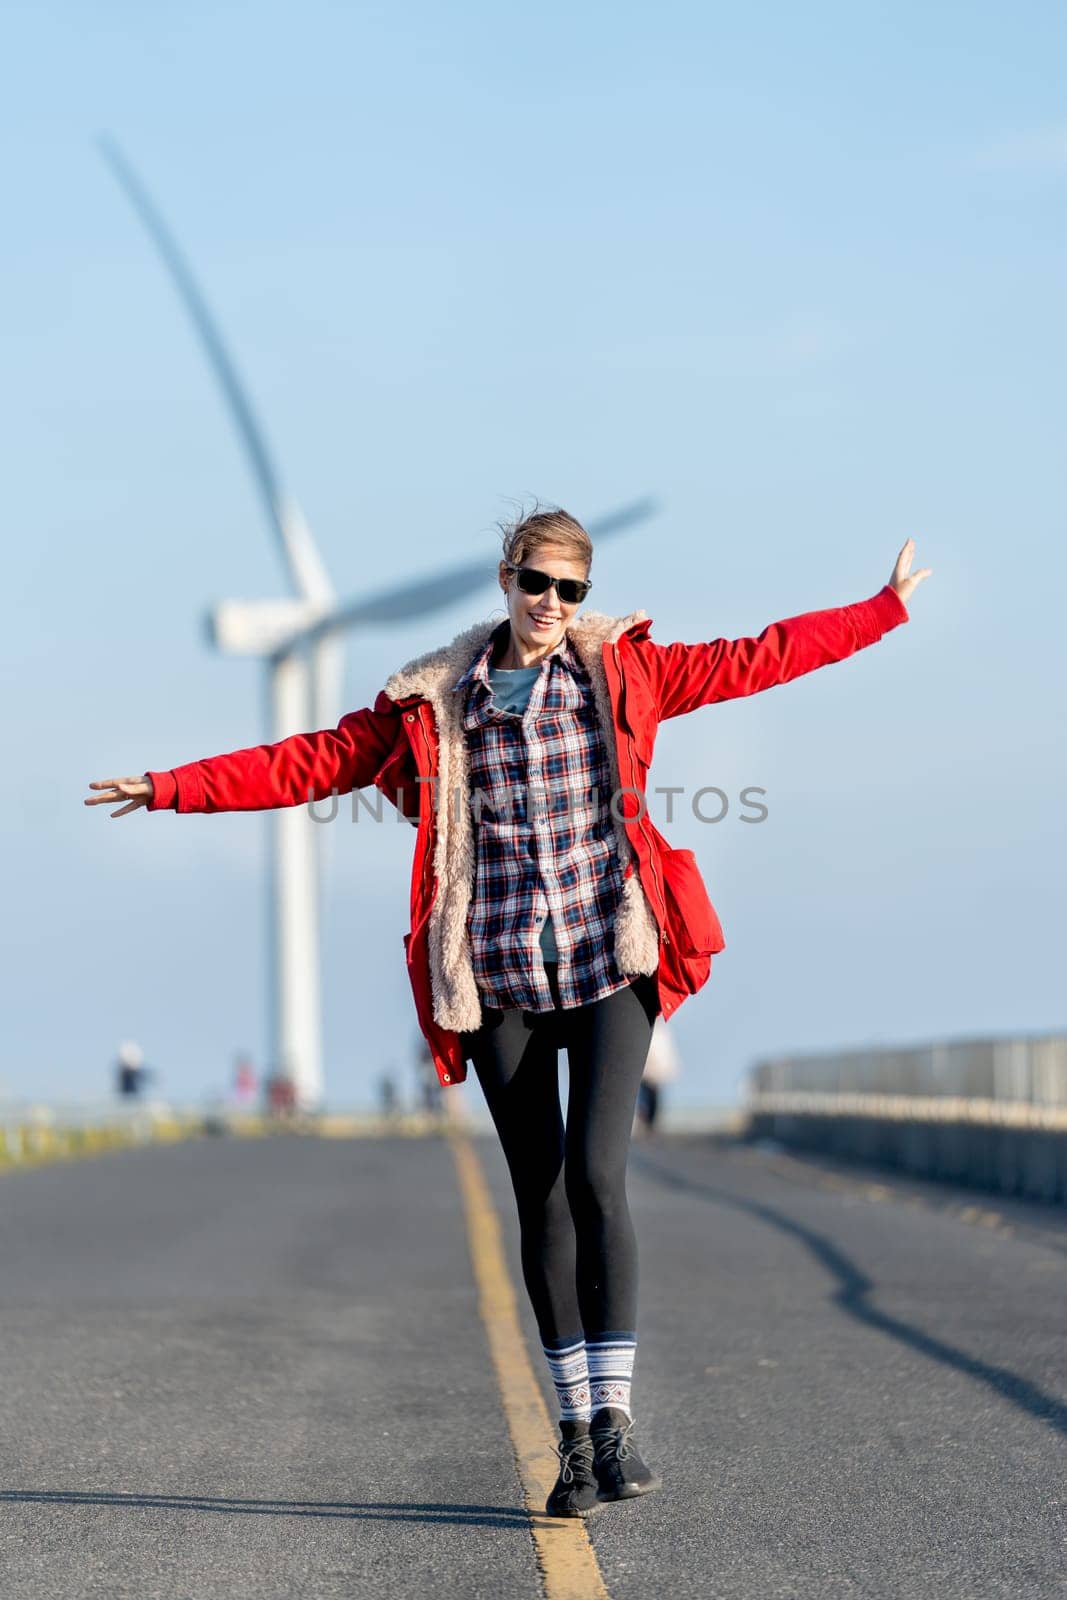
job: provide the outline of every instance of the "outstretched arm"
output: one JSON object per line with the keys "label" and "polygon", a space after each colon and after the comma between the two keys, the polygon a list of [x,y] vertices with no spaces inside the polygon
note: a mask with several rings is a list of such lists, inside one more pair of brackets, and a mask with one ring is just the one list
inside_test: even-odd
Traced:
{"label": "outstretched arm", "polygon": [[757,693],[846,657],[880,639],[888,631],[910,618],[905,603],[931,569],[927,568],[909,576],[915,541],[908,539],[899,554],[890,581],[872,598],[855,604],[797,615],[769,625],[759,636],[689,645],[680,642],[664,646],[647,641],[659,720],[677,716],[715,702]]}
{"label": "outstretched arm", "polygon": [[150,770],[138,777],[92,781],[88,787],[102,792],[85,800],[87,806],[127,801],[112,817],[118,817],[142,807],[204,813],[280,808],[328,797],[334,791],[344,794],[372,783],[394,747],[399,711],[382,691],[373,706],[343,716],[337,728],[292,735],[276,743],[254,746],[196,761],[172,769]]}

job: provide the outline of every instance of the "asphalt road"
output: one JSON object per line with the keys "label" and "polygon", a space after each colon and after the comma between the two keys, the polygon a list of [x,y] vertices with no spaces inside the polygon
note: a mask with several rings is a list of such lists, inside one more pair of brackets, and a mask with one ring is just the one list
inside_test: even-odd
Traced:
{"label": "asphalt road", "polygon": [[[479,1313],[454,1162],[446,1140],[321,1140],[286,1136],[257,1141],[204,1140],[0,1175],[0,1594],[7,1600],[104,1596],[137,1600],[465,1596],[536,1600],[542,1589],[513,1453]],[[1057,1213],[706,1139],[648,1141],[633,1151],[630,1190],[641,1247],[641,1307],[634,1401],[639,1441],[666,1481],[661,1494],[606,1509],[588,1528],[611,1600],[654,1597],[941,1600],[1064,1594],[1067,1228]],[[507,1172],[492,1139],[475,1141],[496,1201],[536,1371],[551,1399],[521,1283]]]}

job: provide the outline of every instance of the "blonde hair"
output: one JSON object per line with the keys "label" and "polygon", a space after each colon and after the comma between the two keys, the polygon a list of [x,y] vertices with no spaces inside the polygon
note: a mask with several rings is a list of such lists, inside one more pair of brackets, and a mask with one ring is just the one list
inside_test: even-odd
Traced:
{"label": "blonde hair", "polygon": [[590,569],[593,553],[592,541],[580,522],[560,507],[542,506],[536,499],[533,511],[526,513],[521,511],[516,517],[497,523],[502,539],[502,560],[517,566],[525,564],[537,549],[548,544],[557,545],[566,550],[570,557]]}

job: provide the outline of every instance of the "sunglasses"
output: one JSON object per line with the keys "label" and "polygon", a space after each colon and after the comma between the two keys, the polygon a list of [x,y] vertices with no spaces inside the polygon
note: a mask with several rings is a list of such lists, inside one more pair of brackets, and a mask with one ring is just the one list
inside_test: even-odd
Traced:
{"label": "sunglasses", "polygon": [[507,563],[508,568],[516,574],[517,587],[524,593],[535,596],[544,595],[554,584],[560,601],[569,605],[581,603],[586,597],[592,586],[590,581],[567,578],[555,578],[537,569]]}

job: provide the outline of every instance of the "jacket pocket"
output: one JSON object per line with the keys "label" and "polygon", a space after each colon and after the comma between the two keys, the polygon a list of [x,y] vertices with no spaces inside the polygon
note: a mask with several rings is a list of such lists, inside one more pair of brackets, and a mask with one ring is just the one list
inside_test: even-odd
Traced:
{"label": "jacket pocket", "polygon": [[715,953],[726,947],[719,919],[709,898],[692,849],[669,847],[660,854],[659,863],[664,885],[668,935],[684,957]]}

